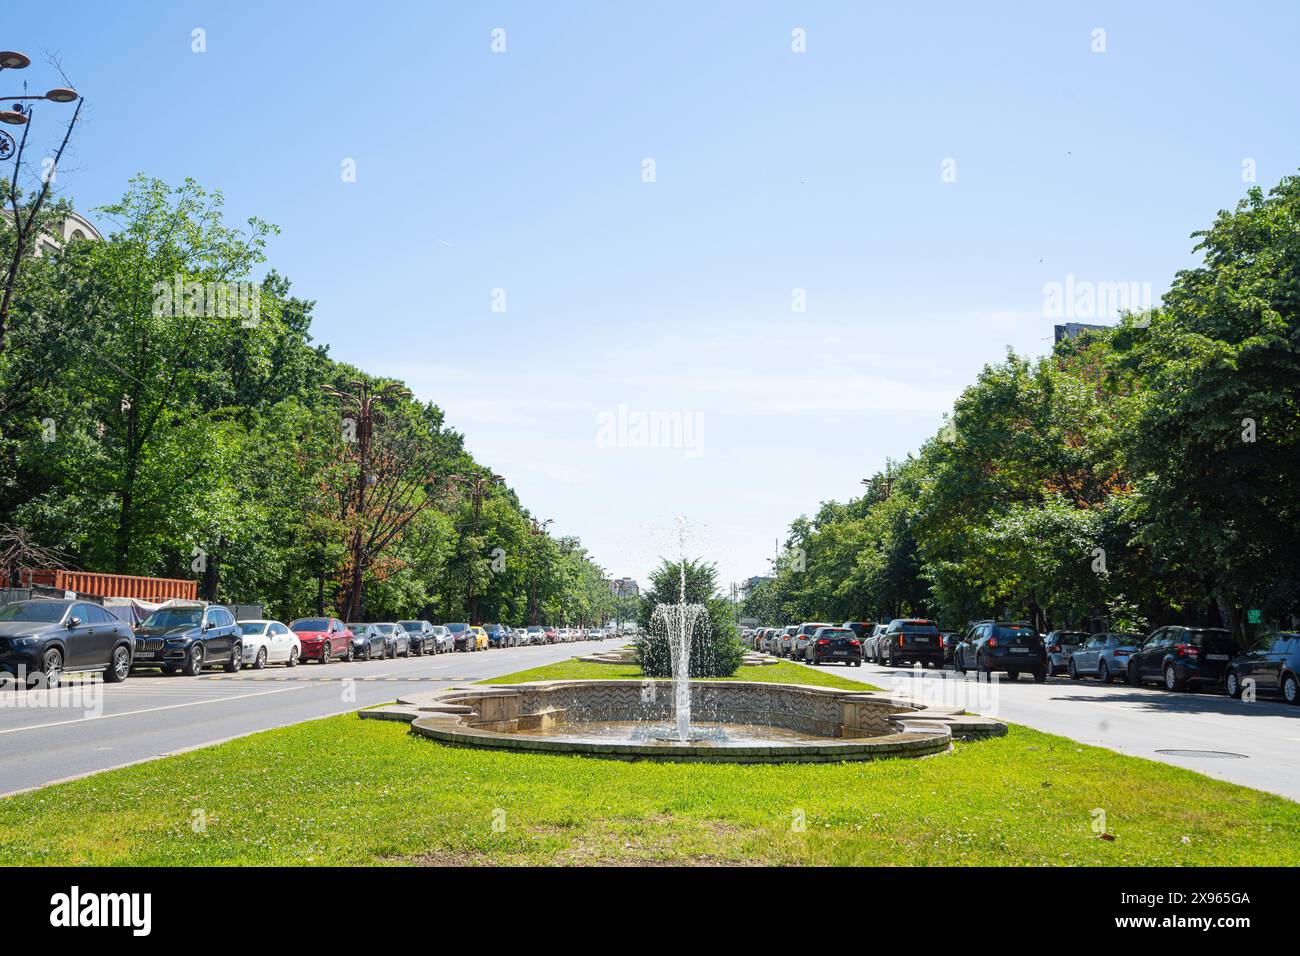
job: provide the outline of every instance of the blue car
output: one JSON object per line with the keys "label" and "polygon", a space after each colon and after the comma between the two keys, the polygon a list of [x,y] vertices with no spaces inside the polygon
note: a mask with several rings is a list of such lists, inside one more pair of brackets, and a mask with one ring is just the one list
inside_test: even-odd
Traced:
{"label": "blue car", "polygon": [[1071,678],[1076,679],[1086,676],[1097,677],[1103,684],[1126,676],[1130,656],[1146,639],[1139,633],[1110,632],[1093,634],[1071,650],[1067,658],[1067,670]]}
{"label": "blue car", "polygon": [[982,621],[972,626],[965,639],[957,647],[954,653],[954,668],[960,674],[972,669],[985,675],[996,671],[1005,672],[1009,681],[1017,679],[1021,673],[1031,673],[1036,682],[1043,683],[1047,677],[1047,656],[1044,644],[1036,629],[1028,624]]}

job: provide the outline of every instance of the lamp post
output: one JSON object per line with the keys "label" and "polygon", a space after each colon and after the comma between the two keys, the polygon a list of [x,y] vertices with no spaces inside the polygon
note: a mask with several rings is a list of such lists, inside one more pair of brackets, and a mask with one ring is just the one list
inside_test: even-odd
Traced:
{"label": "lamp post", "polygon": [[[537,583],[537,573],[535,567],[530,567],[528,610],[528,623],[534,626],[538,624]],[[540,537],[546,534],[546,528],[554,522],[554,518],[540,522],[535,518],[531,518],[531,526],[530,533],[535,537]]]}
{"label": "lamp post", "polygon": [[[473,534],[476,539],[480,530],[482,502],[491,495],[493,488],[504,481],[503,475],[489,474],[468,476],[456,474],[448,476],[448,482],[466,488],[472,502]],[[473,625],[479,624],[479,595],[474,586],[474,577],[472,572],[467,574],[467,596],[469,623]]]}
{"label": "lamp post", "polygon": [[[22,134],[17,144],[8,133],[0,131],[0,160],[14,159],[14,170],[10,179],[7,203],[16,233],[14,248],[4,276],[3,292],[0,296],[0,353],[4,347],[11,304],[24,253],[34,239],[34,230],[54,179],[54,175],[77,121],[84,101],[76,91],[66,87],[54,87],[42,95],[27,94],[25,85],[21,95],[0,97],[0,102],[12,103],[12,109],[0,109],[0,123],[22,127]],[[77,106],[56,152],[49,173],[41,176],[42,184],[34,200],[28,204],[25,217],[18,203],[18,179],[31,125],[32,109],[30,103],[45,101],[63,104],[76,102]],[[0,51],[0,71],[26,69],[31,61],[26,55],[16,51]]]}

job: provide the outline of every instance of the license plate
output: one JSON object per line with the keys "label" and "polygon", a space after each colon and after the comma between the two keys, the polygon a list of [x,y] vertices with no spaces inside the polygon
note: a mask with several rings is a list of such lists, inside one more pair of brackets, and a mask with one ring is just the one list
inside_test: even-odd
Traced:
{"label": "license plate", "polygon": [[1029,648],[1017,647],[1010,648],[1010,652],[1014,654],[1029,654]]}
{"label": "license plate", "polygon": [[1207,660],[1218,661],[1225,661],[1229,660],[1229,655],[1221,654],[1207,654]]}
{"label": "license plate", "polygon": [[135,660],[147,659],[151,659],[155,657],[155,652],[149,651],[137,651],[134,656]]}
{"label": "license plate", "polygon": [[926,637],[914,637],[910,640],[915,644],[930,644],[930,638]]}
{"label": "license plate", "polygon": [[847,656],[849,652],[845,650],[838,649],[833,651],[833,656]]}

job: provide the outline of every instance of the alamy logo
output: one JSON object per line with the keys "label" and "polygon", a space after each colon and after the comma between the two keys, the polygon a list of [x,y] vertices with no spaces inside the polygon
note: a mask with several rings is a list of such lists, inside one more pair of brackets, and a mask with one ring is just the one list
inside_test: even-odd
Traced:
{"label": "alamy logo", "polygon": [[155,317],[181,318],[204,317],[240,317],[244,327],[255,327],[260,319],[260,286],[255,282],[187,281],[178,276],[170,283],[163,281],[155,282],[152,287],[153,300],[152,313]]}
{"label": "alamy logo", "polygon": [[627,405],[620,404],[615,411],[600,412],[596,417],[597,431],[596,438],[597,446],[603,448],[685,449],[687,458],[699,458],[702,454],[703,412],[631,411]]}
{"label": "alamy logo", "polygon": [[1103,319],[1116,316],[1123,312],[1136,312],[1149,311],[1152,306],[1152,290],[1150,282],[1096,282],[1078,279],[1072,274],[1066,274],[1064,282],[1050,281],[1043,285],[1043,313],[1045,318],[1062,319]]}
{"label": "alamy logo", "polygon": [[51,898],[50,926],[62,928],[93,927],[130,927],[136,937],[149,936],[151,929],[151,893],[82,893],[75,884],[68,893],[56,893]]}

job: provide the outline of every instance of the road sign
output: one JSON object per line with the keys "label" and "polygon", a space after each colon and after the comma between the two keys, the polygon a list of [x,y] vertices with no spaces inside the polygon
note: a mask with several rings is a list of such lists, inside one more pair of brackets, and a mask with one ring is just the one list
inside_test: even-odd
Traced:
{"label": "road sign", "polygon": [[1251,624],[1259,624],[1262,620],[1262,613],[1260,609],[1249,609],[1247,612],[1247,622]]}

